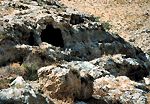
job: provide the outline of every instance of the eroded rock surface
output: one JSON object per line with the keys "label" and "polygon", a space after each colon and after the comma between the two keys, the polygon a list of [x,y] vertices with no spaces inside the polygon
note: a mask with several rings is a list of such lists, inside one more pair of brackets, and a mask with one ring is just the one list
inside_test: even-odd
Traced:
{"label": "eroded rock surface", "polygon": [[140,84],[136,83],[135,82],[130,80],[128,77],[124,76],[120,76],[115,78],[116,77],[110,76],[105,76],[107,77],[102,77],[98,79],[97,78],[94,82],[94,92],[93,96],[97,97],[97,98],[101,97],[105,99],[110,103],[116,103],[116,102],[124,104],[128,103],[129,104],[143,104],[147,103],[147,99],[144,95],[145,91],[144,91],[140,89],[136,88],[136,86],[140,86]]}
{"label": "eroded rock surface", "polygon": [[74,69],[68,68],[64,66],[49,66],[45,67],[42,67],[42,68],[38,70],[39,82],[43,91],[44,92],[52,98],[56,98],[62,100],[67,100],[71,102],[75,101],[73,100],[76,99],[80,99],[85,100],[91,97],[93,92],[93,80],[91,76],[89,75],[84,74],[80,75],[79,71]]}
{"label": "eroded rock surface", "polygon": [[[148,89],[146,89],[145,85],[141,80],[149,75],[150,59],[148,55],[144,53],[141,49],[130,44],[116,34],[107,32],[100,22],[97,22],[96,17],[82,13],[67,7],[57,1],[51,0],[23,1],[17,0],[6,0],[0,2],[0,8],[2,12],[0,14],[0,79],[8,88],[2,89],[0,92],[0,102],[11,103],[13,102],[18,103],[40,104],[44,103],[53,104],[72,104],[76,103],[99,104],[99,103],[106,104],[116,103],[141,104],[147,104],[147,99],[144,94],[148,93]],[[28,86],[24,85],[18,88],[18,84],[24,84],[23,78],[29,81],[31,85]],[[23,77],[21,77],[12,82],[12,79],[16,78],[18,75]],[[8,87],[11,81],[14,86]],[[10,96],[6,97],[6,96],[9,91]],[[44,96],[48,96],[46,101]],[[5,83],[3,79],[8,80]],[[4,86],[0,86],[0,88],[4,88]],[[25,93],[28,95],[21,95]]]}

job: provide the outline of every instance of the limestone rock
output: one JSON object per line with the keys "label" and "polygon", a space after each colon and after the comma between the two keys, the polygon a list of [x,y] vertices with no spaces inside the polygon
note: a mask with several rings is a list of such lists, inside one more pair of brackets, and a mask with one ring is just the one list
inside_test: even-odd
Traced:
{"label": "limestone rock", "polygon": [[25,82],[26,83],[22,77],[23,76],[19,76],[9,85],[14,86],[21,86],[19,87],[24,86],[25,86]]}
{"label": "limestone rock", "polygon": [[69,68],[71,67],[72,68],[79,71],[81,75],[86,73],[93,77],[93,79],[97,79],[98,78],[106,75],[110,75],[110,73],[100,66],[97,66],[92,63],[93,62],[83,61],[73,61],[66,64],[62,64],[65,66]]}
{"label": "limestone rock", "polygon": [[43,91],[52,98],[54,98],[66,101],[73,102],[75,98],[82,99],[87,99],[91,97],[93,92],[92,86],[93,88],[93,82],[90,76],[91,75],[85,74],[80,75],[79,71],[70,68],[70,69],[66,67],[62,66],[48,66],[46,67],[42,67],[42,68],[38,70],[39,82]]}
{"label": "limestone rock", "polygon": [[102,98],[111,103],[115,103],[117,102],[125,104],[125,103],[132,104],[146,104],[146,97],[144,95],[145,91],[141,90],[136,88],[135,86],[139,85],[139,84],[135,82],[130,80],[128,77],[124,76],[120,76],[116,78],[112,76],[105,76],[107,77],[102,77],[98,79],[97,78],[94,82],[94,92],[93,96],[95,96],[97,98]]}
{"label": "limestone rock", "polygon": [[146,64],[144,64],[145,62],[144,61],[133,58],[128,58],[127,56],[127,59],[125,55],[118,54],[116,55],[115,55],[110,58],[109,57],[105,65],[104,64],[104,68],[112,74],[116,76],[120,75],[125,76],[127,76],[133,80],[138,80],[136,81],[143,79],[143,77],[147,76],[149,72],[148,71],[146,66],[143,66]]}
{"label": "limestone rock", "polygon": [[[130,44],[116,34],[107,32],[102,24],[95,19],[97,18],[67,7],[54,0],[39,0],[35,1],[29,0],[1,0],[0,7],[1,11],[0,14],[0,71],[4,71],[6,67],[16,62],[21,66],[26,66],[27,69],[31,69],[31,73],[34,71],[34,75],[29,73],[25,76],[28,78],[31,76],[37,80],[39,79],[41,90],[48,98],[53,100],[55,104],[64,103],[64,104],[71,103],[75,103],[75,100],[84,101],[80,103],[90,103],[90,102],[107,104],[106,100],[111,103],[116,102],[124,103],[127,102],[135,104],[138,103],[142,104],[146,103],[146,97],[142,94],[146,91],[135,81],[140,81],[149,74],[150,62],[150,58],[141,49]],[[0,103],[11,103],[13,98],[14,103],[37,103],[42,104],[43,102],[47,103],[44,97],[27,85],[21,77],[19,77],[12,83],[10,88],[0,90]],[[138,85],[138,88],[134,87]],[[9,93],[9,96],[5,96]],[[4,66],[3,70],[1,68]]]}
{"label": "limestone rock", "polygon": [[150,85],[150,79],[146,77],[142,78],[144,79],[146,85]]}
{"label": "limestone rock", "polygon": [[26,103],[29,104],[50,104],[48,99],[47,101],[46,98],[45,98],[40,94],[37,92],[35,92],[33,88],[27,83],[21,78],[23,77],[17,77],[12,83],[13,86],[7,89],[2,89],[0,92],[0,104],[11,104],[9,103],[22,104]]}
{"label": "limestone rock", "polygon": [[46,66],[48,67],[44,67],[38,70],[39,82],[43,91],[48,95],[53,98],[56,98],[62,100],[66,99],[67,100],[71,100],[75,97],[73,96],[78,96],[80,93],[81,87],[80,89],[81,85],[80,78],[78,77],[80,77],[78,72],[73,72],[72,70],[64,68],[52,66]]}

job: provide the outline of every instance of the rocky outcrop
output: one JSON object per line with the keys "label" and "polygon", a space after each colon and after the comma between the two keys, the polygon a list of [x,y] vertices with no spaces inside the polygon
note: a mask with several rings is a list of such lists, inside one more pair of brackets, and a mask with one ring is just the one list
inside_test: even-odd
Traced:
{"label": "rocky outcrop", "polygon": [[[115,103],[121,103],[126,104],[124,103],[132,104],[136,104],[138,103],[145,104],[147,99],[144,95],[148,91],[144,84],[141,84],[134,81],[131,81],[128,77],[124,76],[120,76],[116,77],[112,75],[111,76],[109,72],[104,72],[93,64],[89,62],[82,62],[76,61],[78,62],[71,62],[67,64],[63,64],[59,65],[43,67],[40,69],[38,71],[39,82],[43,92],[45,92],[45,95],[47,95],[54,99],[57,99],[71,103],[73,103],[76,99],[85,101],[86,99],[88,104],[91,101],[88,101],[89,99],[96,98],[92,101],[96,103],[101,102],[108,104]],[[93,72],[99,74],[99,76],[95,77],[96,74],[93,74]],[[92,102],[89,104],[94,104]],[[96,69],[98,70],[93,70]]]}
{"label": "rocky outcrop", "polygon": [[[57,1],[51,0],[23,1],[17,0],[6,1],[1,1],[0,8],[3,8],[0,17],[0,70],[3,73],[9,73],[9,75],[0,75],[0,79],[10,77],[11,81],[15,76],[19,75],[24,76],[18,78],[12,82],[11,87],[7,89],[2,89],[0,92],[0,101],[3,103],[9,103],[13,102],[18,103],[40,104],[45,103],[51,104],[84,103],[92,104],[101,103],[105,104],[110,103],[119,103],[138,104],[136,103],[146,104],[146,98],[144,93],[148,93],[144,85],[134,81],[140,81],[149,75],[150,59],[148,55],[143,52],[140,48],[135,47],[127,42],[116,34],[110,33],[106,31],[104,26],[99,22],[97,22],[96,17],[82,13],[70,8],[68,8]],[[30,81],[31,86],[24,81],[23,78]],[[24,71],[18,74],[17,70],[23,70]],[[35,85],[31,82],[36,80]],[[11,94],[7,97],[7,93]],[[46,101],[44,96],[47,96]]]}
{"label": "rocky outcrop", "polygon": [[[22,3],[18,1],[3,1],[1,5],[4,8],[13,8],[12,12],[7,15],[3,15],[0,19],[2,23],[1,35],[4,37],[9,37],[8,41],[13,40],[13,46],[17,44],[27,44],[32,46],[34,45],[38,45],[42,42],[46,42],[58,47],[61,47],[67,50],[67,49],[71,49],[71,56],[78,57],[85,60],[90,60],[101,56],[104,54],[119,54],[117,53],[125,54],[130,57],[134,57],[135,58],[139,57],[139,53],[143,58],[142,52],[126,42],[116,34],[111,34],[105,31],[103,26],[98,22],[96,22],[96,18],[92,16],[84,14],[66,7],[58,3],[59,7],[60,8],[57,7],[56,3],[51,3],[54,5],[44,4],[43,5],[38,2],[29,2],[27,1]],[[8,49],[2,48],[1,51],[2,49],[4,52]],[[4,38],[3,42],[7,41]],[[35,3],[34,5],[32,4]]]}
{"label": "rocky outcrop", "polygon": [[147,76],[148,74],[148,70],[144,70],[148,68],[147,67],[148,63],[146,63],[140,60],[133,58],[129,58],[120,54],[118,54],[111,57],[107,57],[106,59],[107,59],[106,65],[105,63],[104,68],[110,72],[112,74],[116,76],[124,76],[124,75],[129,77],[130,79],[138,81],[142,79],[144,77],[142,76]]}
{"label": "rocky outcrop", "polygon": [[100,78],[95,80],[94,83],[94,92],[93,96],[95,96],[97,98],[101,98],[101,97],[105,99],[110,103],[108,104],[112,103],[116,103],[116,102],[124,104],[128,103],[129,104],[146,104],[147,100],[147,99],[144,95],[145,91],[144,91],[135,87],[139,86],[143,86],[139,84],[134,82],[135,81],[131,81],[128,77],[124,76],[120,76],[115,78],[116,77],[110,76],[105,76],[107,77],[102,77]]}

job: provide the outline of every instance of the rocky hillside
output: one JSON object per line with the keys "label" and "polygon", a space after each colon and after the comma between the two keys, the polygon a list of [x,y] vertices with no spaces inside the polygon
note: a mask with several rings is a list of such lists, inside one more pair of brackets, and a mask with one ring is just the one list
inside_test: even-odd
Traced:
{"label": "rocky hillside", "polygon": [[149,77],[150,59],[149,55],[143,52],[142,49],[127,42],[116,33],[109,31],[110,27],[110,23],[98,21],[98,17],[80,12],[75,9],[68,7],[59,1],[49,0],[39,0],[35,1],[29,0],[2,0],[0,3],[0,72],[0,104],[147,104],[149,101],[149,87],[150,81]]}
{"label": "rocky hillside", "polygon": [[136,46],[140,47],[143,51],[149,53],[150,51],[150,28],[150,0],[61,0],[62,2],[63,3],[69,7],[75,8],[79,10],[80,11],[95,15],[95,16],[99,17],[99,20],[102,21],[108,22],[112,25],[111,30],[112,31],[119,34],[123,38]]}

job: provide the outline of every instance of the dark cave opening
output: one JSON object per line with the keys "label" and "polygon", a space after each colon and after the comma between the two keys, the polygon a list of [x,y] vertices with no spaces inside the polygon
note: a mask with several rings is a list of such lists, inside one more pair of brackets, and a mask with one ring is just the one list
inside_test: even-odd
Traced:
{"label": "dark cave opening", "polygon": [[41,33],[41,38],[42,42],[46,42],[53,45],[57,47],[59,47],[63,48],[64,46],[64,42],[62,37],[61,30],[57,28],[54,28],[53,25],[48,25],[47,24],[46,29],[44,29]]}
{"label": "dark cave opening", "polygon": [[34,33],[32,32],[30,32],[30,37],[28,39],[28,44],[32,46],[35,45],[34,35],[33,37]]}
{"label": "dark cave opening", "polygon": [[131,80],[138,81],[142,80],[144,76],[145,77],[148,76],[148,72],[149,73],[147,69],[142,67],[137,67],[139,68],[133,68],[127,72],[126,76],[130,78]]}
{"label": "dark cave opening", "polygon": [[71,15],[70,24],[74,25],[79,24],[84,22],[84,20],[82,16],[77,14],[73,14]]}

